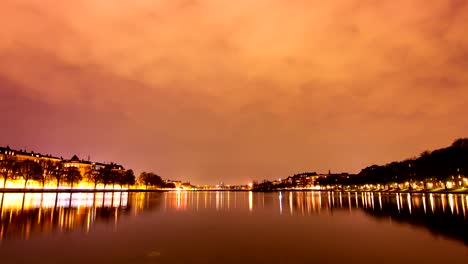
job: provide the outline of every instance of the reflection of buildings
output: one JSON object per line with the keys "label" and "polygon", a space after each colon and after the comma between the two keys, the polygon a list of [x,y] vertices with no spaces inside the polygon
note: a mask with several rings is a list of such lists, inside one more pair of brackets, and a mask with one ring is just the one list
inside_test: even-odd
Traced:
{"label": "reflection of buildings", "polygon": [[0,193],[0,241],[3,239],[26,239],[36,233],[47,233],[80,230],[87,232],[92,231],[93,224],[100,222],[110,221],[116,226],[120,217],[126,215],[137,215],[143,211],[161,208],[163,193],[140,193],[112,192],[104,193],[100,193]]}
{"label": "reflection of buildings", "polygon": [[[369,192],[365,193],[341,192],[280,192],[278,195],[278,207],[280,214],[294,214],[307,215],[319,213],[332,213],[335,211],[363,211],[372,216],[391,221],[410,224],[423,227],[435,234],[444,236],[462,241],[468,245],[468,195],[446,194],[403,194],[375,193]],[[257,202],[256,205],[261,208],[262,203]],[[265,199],[260,196],[259,199]]]}
{"label": "reflection of buildings", "polygon": [[442,194],[407,194],[336,192],[302,191],[263,193],[254,192],[199,191],[175,191],[163,193],[73,193],[12,193],[0,194],[0,240],[17,239],[26,239],[35,234],[71,231],[91,232],[95,223],[102,222],[117,226],[120,217],[132,217],[142,215],[146,212],[158,210],[177,212],[233,212],[243,214],[267,213],[288,216],[307,216],[317,214],[326,214],[364,212],[368,215],[389,221],[407,223],[427,228],[430,232],[463,241],[468,244],[468,195]]}
{"label": "reflection of buildings", "polygon": [[248,193],[235,191],[231,192],[227,191],[174,191],[172,192],[168,192],[164,194],[164,200],[163,204],[165,210],[188,211],[199,211],[208,210],[227,211],[237,209],[242,210],[249,202],[249,197],[245,195]]}
{"label": "reflection of buildings", "polygon": [[289,208],[293,212],[299,212],[302,214],[309,214],[324,211],[332,211],[338,209],[346,209],[350,210],[362,208],[366,209],[381,210],[389,207],[394,208],[399,212],[408,211],[409,214],[415,213],[417,210],[421,210],[425,213],[448,213],[458,215],[466,218],[468,213],[468,195],[443,194],[439,195],[435,194],[399,194],[379,193],[365,192],[361,193],[353,192],[326,192],[306,191],[304,192],[279,192],[278,197],[279,203],[278,207]]}
{"label": "reflection of buildings", "polygon": [[301,191],[289,192],[264,193],[252,192],[228,192],[222,191],[188,192],[181,191],[165,193],[163,202],[165,210],[190,211],[214,211],[231,211],[248,213],[267,212],[275,211],[281,215],[307,216],[317,214],[331,214],[340,212],[344,213],[365,212],[370,215],[391,221],[403,222],[424,227],[434,233],[463,241],[468,244],[468,195],[442,194],[405,194],[340,192]]}
{"label": "reflection of buildings", "polygon": [[[175,191],[162,194],[159,199],[165,199],[162,203],[166,210],[182,210],[194,211],[208,209],[225,210],[239,210],[254,211],[273,208],[277,208],[282,215],[287,213],[305,215],[324,212],[331,212],[335,210],[348,210],[365,209],[382,210],[389,207],[394,208],[399,212],[407,211],[411,214],[421,210],[425,213],[436,213],[453,214],[468,218],[468,195],[442,194],[398,194],[365,192],[361,193],[353,192],[292,191],[272,192],[274,193],[226,191]],[[146,195],[142,193],[136,195]]]}
{"label": "reflection of buildings", "polygon": [[401,195],[392,206],[387,206],[379,210],[364,209],[365,212],[374,217],[381,219],[391,219],[393,222],[404,223],[425,228],[435,235],[439,235],[459,240],[463,242],[468,246],[468,223],[467,214],[468,196],[464,195],[455,195],[451,194],[447,195],[443,194],[438,196],[432,195],[426,195],[414,197],[410,195]]}
{"label": "reflection of buildings", "polygon": [[18,238],[25,239],[36,233],[47,233],[68,231],[79,229],[89,232],[95,222],[106,219],[115,221],[116,225],[120,215],[128,211],[128,193],[117,193],[6,193],[0,194],[0,240],[5,239],[14,239]]}

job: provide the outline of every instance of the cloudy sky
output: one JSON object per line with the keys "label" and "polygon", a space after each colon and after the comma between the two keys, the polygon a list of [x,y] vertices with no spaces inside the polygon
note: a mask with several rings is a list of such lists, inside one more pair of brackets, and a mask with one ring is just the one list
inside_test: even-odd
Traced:
{"label": "cloudy sky", "polygon": [[305,171],[357,172],[365,166],[409,158],[426,150],[450,145],[455,138],[468,136],[468,1],[462,0],[110,0],[2,0],[0,10],[0,144],[68,157],[74,154],[97,161],[115,161],[138,171],[154,171],[164,178],[189,180],[193,183],[246,183],[254,179],[274,179]]}

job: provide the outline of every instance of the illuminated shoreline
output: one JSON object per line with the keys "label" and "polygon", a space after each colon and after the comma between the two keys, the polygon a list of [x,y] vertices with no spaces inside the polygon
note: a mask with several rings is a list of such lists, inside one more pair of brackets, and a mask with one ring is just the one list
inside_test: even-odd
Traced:
{"label": "illuminated shoreline", "polygon": [[156,189],[148,189],[150,190],[142,189],[77,189],[73,188],[73,189],[68,188],[50,189],[32,189],[12,188],[8,188],[6,189],[0,189],[0,193],[91,193],[124,192],[161,192],[174,191],[176,190]]}
{"label": "illuminated shoreline", "polygon": [[420,190],[356,190],[352,189],[348,190],[342,190],[322,189],[318,189],[320,190],[314,189],[276,189],[278,190],[266,191],[252,191],[262,193],[273,192],[280,192],[284,191],[293,192],[321,192],[346,193],[350,192],[357,193],[383,193],[396,194],[403,193],[428,194],[468,194],[468,189],[460,190],[443,190],[445,189],[437,190],[426,190],[428,191]]}
{"label": "illuminated shoreline", "polygon": [[236,190],[202,189],[204,190],[190,189],[183,190],[169,189],[97,189],[69,189],[65,188],[55,189],[19,189],[13,188],[1,189],[0,187],[0,193],[100,193],[107,192],[155,192],[250,192],[259,193],[282,192],[286,191],[291,192],[322,192],[345,193],[349,192],[358,193],[383,193],[396,194],[403,193],[426,194],[468,194],[468,190],[457,191],[449,190],[423,191],[414,191],[402,190],[398,191],[374,190],[366,190],[368,191],[360,190],[344,190],[340,191],[334,190],[322,190],[300,189],[285,189],[269,191]]}

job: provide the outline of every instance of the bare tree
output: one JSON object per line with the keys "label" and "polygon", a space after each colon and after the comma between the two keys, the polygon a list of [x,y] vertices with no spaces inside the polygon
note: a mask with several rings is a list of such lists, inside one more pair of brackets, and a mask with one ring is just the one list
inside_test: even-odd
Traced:
{"label": "bare tree", "polygon": [[135,177],[133,170],[129,169],[131,170],[126,170],[122,177],[120,182],[121,186],[126,185],[128,189],[130,185],[134,185],[136,180]]}
{"label": "bare tree", "polygon": [[15,176],[17,167],[16,165],[18,162],[17,158],[14,156],[5,154],[0,156],[0,175],[2,176],[3,180],[3,188],[5,188],[8,179],[12,179]]}
{"label": "bare tree", "polygon": [[56,163],[51,172],[51,177],[55,179],[56,180],[57,188],[61,185],[60,184],[64,178],[65,176],[66,171],[66,167],[64,167],[63,163],[59,162],[60,163]]}
{"label": "bare tree", "polygon": [[97,185],[101,180],[101,172],[99,168],[95,165],[92,165],[88,167],[87,166],[84,177],[89,181],[87,182],[92,182],[94,185],[94,189],[98,188],[97,187]]}
{"label": "bare tree", "polygon": [[108,184],[112,183],[112,176],[113,178],[111,167],[109,166],[105,166],[105,167],[100,169],[100,173],[99,182],[103,184],[105,189]]}
{"label": "bare tree", "polygon": [[28,181],[33,180],[40,180],[41,178],[42,171],[41,166],[37,162],[30,160],[24,160],[24,161],[16,163],[15,167],[17,167],[16,170],[17,175],[23,178],[25,182],[24,184],[24,188],[26,188]]}
{"label": "bare tree", "polygon": [[42,172],[40,176],[40,181],[43,189],[44,187],[46,182],[53,176],[55,169],[58,165],[58,163],[48,159],[44,159],[40,161],[39,164],[41,167]]}
{"label": "bare tree", "polygon": [[78,168],[72,167],[68,167],[65,171],[65,181],[71,185],[71,189],[72,188],[75,183],[79,183],[82,179],[83,178]]}

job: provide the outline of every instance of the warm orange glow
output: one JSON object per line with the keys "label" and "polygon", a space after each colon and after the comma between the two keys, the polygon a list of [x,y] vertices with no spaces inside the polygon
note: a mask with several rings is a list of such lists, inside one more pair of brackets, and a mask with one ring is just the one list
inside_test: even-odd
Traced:
{"label": "warm orange glow", "polygon": [[[363,165],[376,161],[390,161],[450,141],[454,130],[466,135],[467,108],[462,99],[468,97],[467,61],[468,45],[466,1],[404,1],[337,1],[246,1],[224,0],[172,1],[112,1],[112,8],[107,8],[105,1],[46,1],[7,0],[1,5],[0,66],[2,107],[9,110],[8,129],[2,130],[2,139],[11,141],[12,145],[22,146],[28,142],[66,153],[73,151],[105,157],[119,157],[139,171],[155,167],[161,175],[180,176],[198,183],[215,183],[220,181],[242,183],[257,179],[287,175],[297,168],[312,168],[318,172],[344,168],[350,172],[358,173]],[[51,128],[45,133],[36,133],[34,128],[38,123]],[[125,130],[108,131],[114,121]],[[317,124],[331,131],[346,131],[346,133],[324,133]],[[25,129],[23,124],[32,124],[21,136],[14,135]],[[139,34],[137,39],[128,32],[136,28]],[[77,149],[69,149],[70,145],[56,142],[73,142]],[[434,129],[425,129],[429,122]]]}
{"label": "warm orange glow", "polygon": [[[84,180],[76,184],[74,184],[73,188],[76,189],[91,190],[95,189],[99,190],[128,190],[128,188],[117,185],[108,185],[104,188],[103,184],[98,184],[94,189],[94,184],[88,182]],[[29,180],[26,186],[27,189],[69,189],[72,187],[68,185],[62,185],[58,187],[55,182],[50,181],[46,183],[43,188],[41,182],[36,181],[32,180]],[[6,186],[7,189],[23,189],[24,187],[25,180],[21,179],[15,180],[8,180]],[[145,189],[145,186],[136,186],[135,189]]]}
{"label": "warm orange glow", "polygon": [[74,208],[87,207],[116,206],[126,206],[128,193],[122,193],[118,192],[113,194],[108,194],[104,197],[103,193],[72,193],[74,194],[66,193],[3,193],[3,206],[2,210],[14,210],[38,208],[70,207]]}

